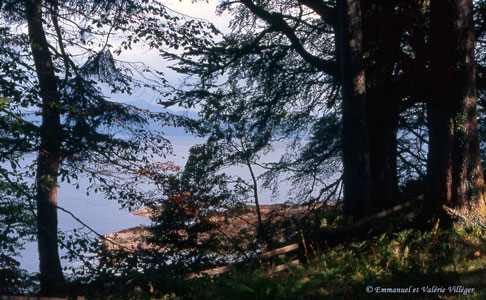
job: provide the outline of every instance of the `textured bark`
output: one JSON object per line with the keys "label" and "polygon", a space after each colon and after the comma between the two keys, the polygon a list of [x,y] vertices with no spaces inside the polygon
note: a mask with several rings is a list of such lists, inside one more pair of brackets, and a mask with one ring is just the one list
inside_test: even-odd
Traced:
{"label": "textured bark", "polygon": [[42,5],[41,0],[26,0],[26,7],[28,26],[28,31],[42,102],[42,111],[41,140],[37,163],[36,186],[37,214],[41,294],[50,296],[59,294],[63,284],[63,276],[58,252],[57,219],[57,179],[59,166],[61,158],[61,135],[60,114],[59,110],[60,100],[54,68],[42,22]]}
{"label": "textured bark", "polygon": [[473,222],[483,219],[486,211],[485,198],[485,186],[480,161],[479,142],[477,134],[476,86],[475,77],[474,45],[475,39],[472,6],[472,0],[431,0],[431,48],[436,50],[431,57],[432,79],[434,83],[427,107],[430,145],[428,156],[428,187],[427,198],[423,208],[424,218],[440,217],[442,225],[449,226],[458,221]]}
{"label": "textured bark", "polygon": [[339,15],[340,31],[342,90],[342,114],[343,132],[342,136],[344,173],[343,172],[344,192],[344,210],[346,214],[353,215],[356,219],[368,215],[371,209],[370,155],[369,150],[368,129],[366,115],[366,90],[365,75],[363,64],[362,34],[360,1],[354,0],[340,0],[339,5]]}
{"label": "textured bark", "polygon": [[377,211],[391,207],[399,203],[399,196],[397,170],[397,131],[398,127],[399,101],[396,90],[391,89],[395,62],[400,48],[401,26],[397,26],[394,16],[395,1],[390,0],[386,1],[367,0],[363,2],[363,9],[366,16],[364,20],[364,48],[369,58],[365,63],[367,75],[367,107],[370,145],[371,178],[373,194],[373,210]]}

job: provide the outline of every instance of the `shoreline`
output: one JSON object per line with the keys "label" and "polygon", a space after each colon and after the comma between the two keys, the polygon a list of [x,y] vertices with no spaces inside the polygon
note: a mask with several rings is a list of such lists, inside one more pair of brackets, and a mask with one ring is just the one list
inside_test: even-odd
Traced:
{"label": "shoreline", "polygon": [[[220,222],[227,217],[228,222],[218,230],[224,235],[232,238],[237,235],[242,231],[247,231],[253,234],[257,233],[256,232],[257,217],[255,205],[248,205],[236,213],[230,211],[214,217],[215,222]],[[134,251],[153,248],[154,246],[149,245],[144,241],[149,234],[148,230],[141,226],[126,228],[103,236],[113,242],[105,241],[106,249],[109,251],[117,249],[121,246],[130,251]],[[308,206],[298,205],[274,204],[259,205],[263,221],[275,222],[295,215],[306,215],[309,211]],[[148,218],[151,214],[151,208],[144,208],[130,212],[131,214]],[[204,239],[203,233],[200,239]]]}

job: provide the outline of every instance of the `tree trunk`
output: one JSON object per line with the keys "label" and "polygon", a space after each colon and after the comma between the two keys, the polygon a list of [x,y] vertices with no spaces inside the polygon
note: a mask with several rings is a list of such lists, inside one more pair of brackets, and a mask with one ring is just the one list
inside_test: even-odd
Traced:
{"label": "tree trunk", "polygon": [[264,227],[262,218],[261,213],[259,200],[258,189],[258,183],[255,175],[252,168],[251,163],[248,159],[246,163],[250,173],[252,180],[252,188],[254,196],[255,205],[257,216],[258,225],[257,226],[257,235],[259,239],[267,244],[267,247],[270,243]]}
{"label": "tree trunk", "polygon": [[339,0],[340,45],[341,51],[342,101],[342,120],[343,128],[342,141],[344,172],[343,176],[344,188],[344,212],[357,218],[361,218],[368,215],[371,209],[370,155],[369,151],[368,128],[366,116],[366,93],[365,74],[363,66],[361,15],[360,0]]}
{"label": "tree trunk", "polygon": [[61,131],[59,107],[60,103],[60,97],[57,86],[57,78],[54,72],[54,68],[42,22],[42,5],[41,0],[26,0],[26,9],[28,25],[28,32],[42,100],[42,113],[41,138],[37,164],[36,185],[38,237],[40,272],[41,295],[53,296],[59,294],[63,284],[63,276],[58,252],[57,219],[57,179],[59,166],[61,159]]}
{"label": "tree trunk", "polygon": [[423,218],[440,217],[442,226],[450,226],[458,222],[472,223],[483,220],[486,212],[485,193],[485,186],[480,161],[479,142],[477,133],[476,87],[475,76],[474,43],[475,43],[472,0],[431,0],[431,48],[436,50],[431,56],[432,79],[434,83],[432,87],[431,96],[428,100],[427,105],[429,136],[429,148],[427,168],[428,184],[427,196],[423,209]]}
{"label": "tree trunk", "polygon": [[401,32],[394,19],[395,1],[390,0],[384,1],[371,0],[362,2],[365,16],[364,23],[364,47],[369,58],[366,62],[367,82],[367,106],[370,146],[371,182],[373,193],[373,211],[378,211],[392,207],[399,202],[397,167],[397,141],[398,119],[399,111],[398,107],[399,101],[395,91],[391,89],[395,64],[400,46]]}
{"label": "tree trunk", "polygon": [[375,212],[392,207],[398,204],[399,200],[398,180],[397,171],[397,140],[396,138],[398,126],[398,108],[397,103],[391,93],[387,93],[385,88],[380,91],[374,89],[367,94],[367,103],[369,130],[370,145],[371,179],[373,190],[372,208]]}

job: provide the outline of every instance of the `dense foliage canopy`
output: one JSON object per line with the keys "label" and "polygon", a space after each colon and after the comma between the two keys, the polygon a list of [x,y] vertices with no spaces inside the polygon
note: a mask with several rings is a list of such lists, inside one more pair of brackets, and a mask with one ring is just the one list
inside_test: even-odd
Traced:
{"label": "dense foliage canopy", "polygon": [[[485,94],[486,62],[484,39],[486,32],[486,6],[484,1],[456,0],[447,1],[365,0],[316,1],[312,0],[262,0],[220,1],[217,11],[231,15],[230,32],[223,34],[208,22],[173,12],[159,1],[102,1],[28,0],[20,1],[0,1],[0,273],[0,294],[22,292],[30,277],[20,269],[15,259],[25,240],[38,240],[40,258],[40,295],[63,295],[68,285],[75,292],[89,286],[95,297],[141,287],[145,292],[183,290],[185,274],[244,259],[295,240],[306,245],[305,236],[320,237],[329,233],[328,214],[342,208],[346,217],[332,217],[337,226],[344,226],[421,195],[425,200],[416,208],[415,222],[425,228],[464,225],[482,231],[486,215],[484,172],[486,152]],[[89,192],[97,192],[131,210],[146,206],[153,215],[148,237],[136,251],[104,238],[78,219],[84,228],[82,232],[58,233],[57,211],[67,212],[57,200],[58,183],[78,184],[82,177],[89,177]],[[164,159],[172,149],[159,128],[179,125],[205,141],[191,148],[188,160],[183,169]],[[150,91],[162,106],[197,110],[199,118],[193,119],[169,113],[155,113],[122,103],[124,97],[142,89]],[[161,70],[123,58],[132,51],[142,49],[157,51],[184,80],[183,86],[172,87]],[[291,187],[281,210],[263,214],[261,207],[261,189],[271,190],[276,199],[284,185]],[[57,248],[66,248],[68,260],[82,262],[63,272]],[[285,149],[277,161],[266,161],[265,156],[279,145]],[[254,213],[246,225],[233,232],[232,223]],[[225,167],[242,166],[238,174],[226,174]]]}

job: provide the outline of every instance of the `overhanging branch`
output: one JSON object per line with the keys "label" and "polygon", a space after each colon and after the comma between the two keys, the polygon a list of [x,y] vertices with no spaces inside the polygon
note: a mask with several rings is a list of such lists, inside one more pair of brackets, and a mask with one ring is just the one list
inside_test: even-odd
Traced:
{"label": "overhanging branch", "polygon": [[321,0],[299,0],[300,3],[306,6],[311,9],[319,15],[323,21],[330,25],[330,26],[335,27],[337,26],[337,14],[336,9],[332,8],[327,5]]}
{"label": "overhanging branch", "polygon": [[250,11],[273,27],[273,29],[280,32],[286,36],[290,42],[294,50],[307,62],[320,71],[332,76],[337,76],[337,66],[335,61],[330,60],[326,60],[314,55],[307,51],[302,43],[288,23],[284,19],[282,15],[274,12],[269,12],[256,5],[250,0],[241,0],[240,2],[246,6]]}

